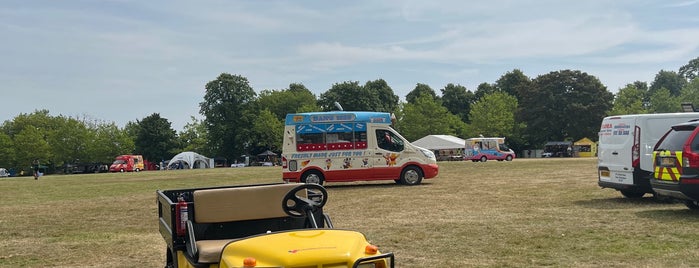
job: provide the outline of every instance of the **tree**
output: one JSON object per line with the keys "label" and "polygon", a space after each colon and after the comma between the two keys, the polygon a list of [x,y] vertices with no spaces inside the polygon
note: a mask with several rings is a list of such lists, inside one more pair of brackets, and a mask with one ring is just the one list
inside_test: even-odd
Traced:
{"label": "tree", "polygon": [[650,97],[651,111],[653,113],[660,113],[681,112],[681,107],[679,97],[672,95],[668,89],[664,88],[660,88],[653,93]]}
{"label": "tree", "polygon": [[13,142],[10,136],[0,131],[0,166],[5,167],[11,167],[15,165],[15,161],[16,157],[15,152],[15,147]]}
{"label": "tree", "polygon": [[428,96],[434,100],[437,101],[439,100],[434,90],[429,86],[425,84],[418,83],[415,88],[406,95],[406,101],[409,103],[415,103],[415,101],[419,98],[423,96]]}
{"label": "tree", "polygon": [[259,110],[267,109],[273,113],[279,120],[283,120],[288,113],[294,113],[298,112],[302,109],[309,109],[313,111],[319,111],[320,109],[317,105],[317,100],[314,94],[309,91],[303,84],[290,84],[289,89],[283,90],[263,90],[257,99],[258,107]]}
{"label": "tree", "polygon": [[638,88],[637,84],[627,84],[625,88],[620,89],[616,95],[613,103],[613,107],[610,115],[637,114],[643,114],[648,112],[645,107],[644,102],[645,97],[646,93],[643,89]]}
{"label": "tree", "polygon": [[649,89],[649,96],[654,94],[662,88],[666,88],[672,96],[679,96],[680,92],[682,88],[686,83],[686,79],[673,71],[668,71],[662,70],[657,74],[656,74],[655,78]]}
{"label": "tree", "polygon": [[692,60],[691,60],[685,65],[681,67],[680,66],[679,72],[678,74],[682,77],[684,77],[687,81],[691,81],[696,78],[699,77],[699,57],[696,58]]}
{"label": "tree", "polygon": [[48,161],[52,158],[50,146],[44,137],[45,134],[37,127],[30,125],[25,125],[23,129],[16,134],[13,139],[15,153],[17,162],[13,165],[27,172],[28,172],[31,164],[35,159],[38,159],[42,165],[46,165]]}
{"label": "tree", "polygon": [[266,150],[269,150],[281,153],[284,130],[284,123],[278,119],[268,110],[262,110],[257,117],[252,126],[251,133],[255,137],[252,152],[254,154],[260,153]]}
{"label": "tree", "polygon": [[335,105],[336,102],[340,104],[344,111],[378,111],[383,108],[383,107],[376,91],[374,91],[360,85],[358,81],[346,82],[334,84],[329,90],[321,94],[318,103],[322,110],[327,111],[339,110]]}
{"label": "tree", "polygon": [[482,83],[478,85],[477,89],[474,93],[476,101],[481,99],[484,96],[498,91],[498,89],[493,85],[486,83]]}
{"label": "tree", "polygon": [[439,134],[465,136],[467,126],[459,117],[452,114],[444,107],[439,104],[429,95],[423,95],[414,100],[414,103],[405,103],[402,110],[398,115],[399,119],[396,124],[396,128],[404,137],[410,141],[414,141],[425,136],[433,134]]}
{"label": "tree", "polygon": [[399,96],[395,95],[393,90],[384,79],[378,79],[373,81],[367,81],[364,86],[365,89],[373,94],[375,94],[378,99],[378,106],[376,107],[376,111],[393,113],[397,109],[399,101]]}
{"label": "tree", "polygon": [[90,127],[91,131],[95,133],[95,138],[89,147],[91,157],[87,158],[93,161],[103,163],[111,163],[116,156],[135,152],[135,136],[131,136],[126,129],[120,129],[112,122],[110,123],[102,123]]}
{"label": "tree", "polygon": [[51,146],[52,155],[54,156],[53,163],[60,166],[69,163],[76,163],[88,160],[90,156],[89,151],[90,142],[93,138],[93,133],[90,132],[84,123],[76,119],[59,116],[52,119],[57,121],[56,129],[49,131],[47,136],[47,140]]}
{"label": "tree", "polygon": [[517,107],[517,98],[504,92],[496,92],[484,96],[480,100],[473,104],[469,116],[471,119],[471,127],[474,133],[483,135],[489,137],[510,137],[513,135],[515,126],[515,114]]}
{"label": "tree", "polygon": [[467,123],[470,122],[469,117],[469,113],[471,108],[471,104],[475,101],[475,95],[471,92],[467,90],[465,86],[460,85],[456,85],[449,83],[441,90],[442,96],[442,105],[450,112],[455,115],[459,116],[461,120]]}
{"label": "tree", "polygon": [[696,106],[695,107],[699,108],[699,78],[695,78],[692,80],[687,84],[683,88],[681,92],[680,97],[679,99],[683,102],[689,102]]}
{"label": "tree", "polygon": [[207,128],[209,147],[217,156],[222,156],[229,159],[235,159],[246,152],[250,143],[250,137],[248,129],[252,122],[254,112],[251,108],[251,102],[255,100],[256,95],[253,89],[251,88],[247,79],[241,76],[224,73],[217,77],[217,79],[209,82],[205,85],[206,90],[204,101],[200,103],[200,113],[205,117],[204,123]]}
{"label": "tree", "polygon": [[183,131],[179,132],[178,136],[180,141],[179,143],[183,145],[182,151],[191,151],[206,155],[211,155],[211,153],[206,145],[207,141],[207,137],[206,128],[202,122],[198,120],[192,115],[189,122],[185,124]]}
{"label": "tree", "polygon": [[167,119],[163,118],[157,113],[154,113],[138,121],[139,128],[138,135],[135,140],[136,151],[149,161],[158,161],[172,158],[177,152],[175,151],[179,148],[177,141],[176,131],[172,129],[171,124]]}
{"label": "tree", "polygon": [[525,75],[522,71],[518,69],[514,69],[513,71],[509,72],[502,76],[497,80],[495,84],[495,88],[512,96],[519,100],[523,94],[529,91],[529,89],[532,85],[531,79]]}
{"label": "tree", "polygon": [[612,106],[613,94],[595,77],[580,71],[562,70],[539,76],[533,80],[533,86],[530,91],[523,95],[520,104],[521,117],[527,127],[526,134],[532,144],[542,144],[547,141],[563,140],[567,138],[579,139],[585,137],[596,137],[602,119],[608,112]]}

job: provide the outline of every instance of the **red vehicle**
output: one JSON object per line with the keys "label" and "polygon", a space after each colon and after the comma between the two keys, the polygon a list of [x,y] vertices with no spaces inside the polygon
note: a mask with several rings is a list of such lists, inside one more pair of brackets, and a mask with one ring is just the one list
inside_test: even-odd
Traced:
{"label": "red vehicle", "polygon": [[109,172],[138,172],[144,169],[144,161],[142,155],[121,155],[116,157],[115,161],[110,165]]}

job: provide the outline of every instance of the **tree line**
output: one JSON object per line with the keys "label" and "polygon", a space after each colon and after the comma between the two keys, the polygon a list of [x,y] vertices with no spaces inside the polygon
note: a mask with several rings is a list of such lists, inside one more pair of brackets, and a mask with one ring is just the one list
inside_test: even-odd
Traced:
{"label": "tree line", "polygon": [[87,118],[52,116],[48,110],[38,110],[28,114],[21,114],[0,124],[0,166],[27,170],[33,159],[40,159],[55,170],[67,164],[86,162],[110,163],[119,154],[141,154],[152,162],[168,160],[181,151],[194,151],[207,156],[224,158],[232,162],[244,156],[253,156],[266,150],[280,153],[285,115],[290,113],[337,110],[336,102],[349,111],[377,111],[395,113],[397,120],[395,127],[407,140],[413,141],[431,134],[453,135],[463,138],[486,136],[505,137],[515,151],[541,148],[546,141],[578,140],[585,137],[596,140],[602,118],[607,115],[674,112],[681,111],[681,102],[699,103],[699,56],[675,71],[660,70],[651,83],[636,81],[628,84],[613,95],[596,77],[579,70],[560,70],[530,78],[517,69],[507,72],[493,83],[480,83],[473,92],[460,84],[447,84],[437,92],[428,85],[419,83],[401,100],[384,79],[364,82],[347,81],[334,84],[326,91],[317,96],[301,83],[293,83],[284,89],[264,89],[258,95],[244,76],[223,73],[205,85],[205,93],[199,105],[202,121],[192,117],[180,132],[175,131],[168,120],[155,113],[134,122],[129,122],[122,128],[113,123]]}

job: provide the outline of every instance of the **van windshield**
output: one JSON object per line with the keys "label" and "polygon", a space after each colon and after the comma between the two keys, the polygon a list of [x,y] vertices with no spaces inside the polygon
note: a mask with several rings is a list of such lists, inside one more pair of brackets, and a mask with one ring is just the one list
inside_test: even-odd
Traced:
{"label": "van windshield", "polygon": [[678,130],[672,129],[662,141],[658,145],[656,150],[680,151],[682,151],[682,148],[685,142],[691,134],[692,134],[693,130]]}

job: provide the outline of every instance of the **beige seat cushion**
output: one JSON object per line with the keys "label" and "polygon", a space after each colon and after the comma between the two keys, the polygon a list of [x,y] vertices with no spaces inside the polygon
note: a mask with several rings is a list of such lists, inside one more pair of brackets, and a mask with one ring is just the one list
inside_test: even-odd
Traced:
{"label": "beige seat cushion", "polygon": [[[289,216],[282,210],[282,202],[283,198],[288,192],[300,184],[277,184],[269,185],[200,190],[195,191],[193,195],[194,213],[194,222],[199,223],[218,223],[271,218],[284,217]],[[215,263],[219,262],[221,253],[226,245],[235,239],[219,239],[217,240],[197,240],[196,244],[198,255],[198,262],[203,263]],[[301,192],[300,195],[305,195],[305,192]]]}
{"label": "beige seat cushion", "polygon": [[220,260],[220,256],[223,249],[229,242],[233,241],[233,239],[223,239],[219,240],[208,240],[196,241],[199,256],[198,257],[198,263],[218,263]]}

